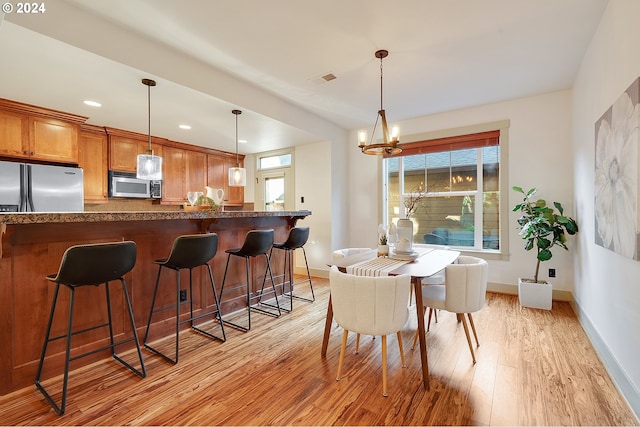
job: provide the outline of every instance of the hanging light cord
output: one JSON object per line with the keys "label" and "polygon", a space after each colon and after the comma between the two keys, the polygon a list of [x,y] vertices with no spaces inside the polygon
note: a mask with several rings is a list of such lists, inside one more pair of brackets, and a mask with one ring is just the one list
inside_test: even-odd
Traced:
{"label": "hanging light cord", "polygon": [[383,110],[383,59],[384,58],[380,57],[380,110]]}
{"label": "hanging light cord", "polygon": [[[380,60],[380,110],[383,110],[383,58],[381,55]],[[378,122],[380,117],[380,113],[378,113],[376,117],[376,121],[375,121],[372,133],[370,137],[369,144],[370,146],[373,142],[373,141]]]}
{"label": "hanging light cord", "polygon": [[236,167],[239,167],[238,152],[238,114],[235,115],[236,121],[235,119],[236,130],[235,128],[236,134]]}
{"label": "hanging light cord", "polygon": [[147,85],[148,91],[148,154],[152,154],[151,143],[151,137],[150,124],[151,120],[150,115],[150,89],[151,85]]}

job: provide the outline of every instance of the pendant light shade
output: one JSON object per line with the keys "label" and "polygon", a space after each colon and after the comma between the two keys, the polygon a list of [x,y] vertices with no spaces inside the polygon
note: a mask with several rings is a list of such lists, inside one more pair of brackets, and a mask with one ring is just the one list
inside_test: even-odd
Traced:
{"label": "pendant light shade", "polygon": [[231,112],[235,115],[236,127],[236,160],[235,167],[229,169],[229,173],[228,177],[229,181],[229,186],[234,187],[242,187],[246,186],[246,169],[240,167],[238,157],[238,115],[242,114],[241,110],[235,110],[235,109]]}
{"label": "pendant light shade", "polygon": [[[370,139],[367,143],[367,132],[363,130],[358,131],[358,146],[363,153],[375,155],[393,155],[398,154],[403,150],[399,145],[399,130],[398,126],[393,126],[390,133],[388,128],[385,111],[383,107],[383,71],[382,60],[388,56],[388,50],[379,50],[375,52],[375,57],[380,59],[380,106],[372,134]],[[374,143],[373,140],[378,122],[380,119],[383,136],[383,143]]]}
{"label": "pendant light shade", "polygon": [[147,86],[148,90],[148,148],[146,154],[139,154],[137,157],[136,177],[140,179],[155,180],[162,180],[162,158],[158,156],[155,156],[151,147],[151,139],[150,122],[151,118],[150,111],[150,89],[152,86],[156,86],[156,81],[149,79],[142,79],[142,83]]}

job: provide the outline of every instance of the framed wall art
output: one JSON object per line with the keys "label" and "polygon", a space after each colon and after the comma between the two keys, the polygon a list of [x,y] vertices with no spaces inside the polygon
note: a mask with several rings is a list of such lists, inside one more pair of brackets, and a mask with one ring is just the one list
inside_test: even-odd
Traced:
{"label": "framed wall art", "polygon": [[639,170],[639,126],[640,118],[638,105],[640,97],[640,78],[638,78],[629,87],[608,109],[595,124],[595,243],[601,246],[631,259],[640,260],[638,239],[640,226],[638,206]]}

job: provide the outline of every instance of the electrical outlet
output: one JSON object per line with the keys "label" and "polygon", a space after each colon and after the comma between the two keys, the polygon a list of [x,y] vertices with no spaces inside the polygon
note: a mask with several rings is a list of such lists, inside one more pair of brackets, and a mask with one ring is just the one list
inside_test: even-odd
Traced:
{"label": "electrical outlet", "polygon": [[551,278],[555,278],[556,276],[556,269],[554,268],[549,268],[548,276]]}
{"label": "electrical outlet", "polygon": [[180,302],[183,302],[187,300],[187,291],[185,288],[184,290],[180,290],[179,295]]}

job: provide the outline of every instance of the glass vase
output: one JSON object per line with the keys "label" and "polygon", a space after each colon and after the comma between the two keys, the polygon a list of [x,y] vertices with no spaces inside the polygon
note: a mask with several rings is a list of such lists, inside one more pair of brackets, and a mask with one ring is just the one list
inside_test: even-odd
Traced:
{"label": "glass vase", "polygon": [[413,222],[409,219],[399,219],[397,222],[397,240],[395,246],[398,253],[413,253]]}

